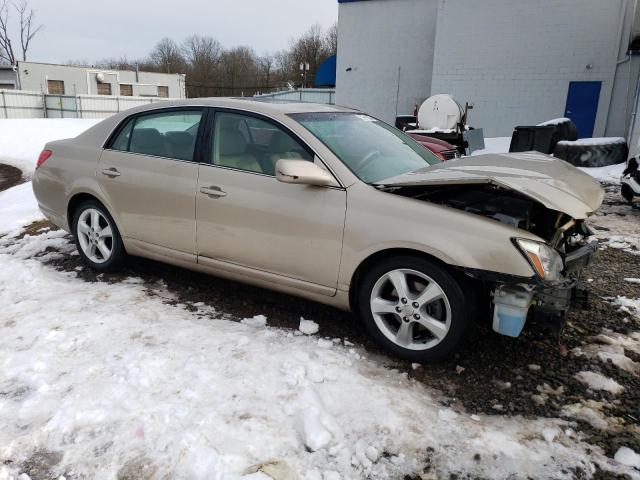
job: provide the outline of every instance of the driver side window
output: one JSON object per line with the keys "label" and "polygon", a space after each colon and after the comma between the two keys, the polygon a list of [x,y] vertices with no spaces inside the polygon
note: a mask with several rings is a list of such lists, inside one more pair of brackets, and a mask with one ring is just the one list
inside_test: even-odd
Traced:
{"label": "driver side window", "polygon": [[306,147],[286,131],[272,123],[252,116],[223,112],[218,112],[215,116],[214,137],[212,153],[212,165],[232,168],[275,176],[275,166],[277,161],[281,159],[297,159],[313,161],[313,156]]}

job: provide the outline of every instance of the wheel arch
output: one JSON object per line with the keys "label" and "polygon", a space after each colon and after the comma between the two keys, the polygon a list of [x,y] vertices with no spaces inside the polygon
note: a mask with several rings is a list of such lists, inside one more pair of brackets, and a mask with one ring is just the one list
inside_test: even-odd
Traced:
{"label": "wheel arch", "polygon": [[358,307],[357,296],[359,284],[364,274],[371,268],[379,262],[387,258],[403,255],[414,256],[427,260],[435,264],[449,272],[459,283],[465,280],[465,275],[459,270],[434,255],[421,250],[403,247],[404,248],[388,248],[377,251],[362,260],[355,270],[351,278],[349,292],[349,302],[350,308],[354,313],[358,313]]}
{"label": "wheel arch", "polygon": [[73,235],[73,219],[75,211],[79,205],[86,201],[91,200],[98,202],[109,214],[116,225],[116,227],[121,236],[124,234],[117,219],[110,208],[102,200],[92,193],[85,191],[80,191],[73,194],[68,200],[66,213],[69,230]]}

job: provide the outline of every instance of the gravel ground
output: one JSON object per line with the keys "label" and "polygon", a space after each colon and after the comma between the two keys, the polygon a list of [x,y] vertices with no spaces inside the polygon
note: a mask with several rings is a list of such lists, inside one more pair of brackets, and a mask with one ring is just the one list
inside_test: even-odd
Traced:
{"label": "gravel ground", "polygon": [[[331,338],[340,337],[360,345],[386,365],[408,373],[413,378],[445,393],[444,402],[449,405],[459,405],[471,413],[561,417],[563,407],[572,404],[596,405],[610,424],[609,428],[600,429],[578,419],[578,426],[589,442],[600,447],[611,457],[623,445],[640,452],[640,377],[608,363],[575,354],[573,350],[595,342],[593,338],[605,329],[625,334],[640,330],[640,321],[616,310],[606,298],[622,295],[632,298],[640,298],[640,284],[624,281],[629,277],[640,277],[640,255],[610,248],[600,251],[600,261],[585,272],[590,294],[586,307],[571,312],[566,325],[561,331],[550,329],[544,325],[529,325],[517,340],[500,336],[491,331],[488,320],[478,320],[479,327],[465,347],[452,359],[441,364],[416,366],[384,355],[364,334],[363,330],[351,314],[304,300],[134,257],[121,272],[97,275],[83,266],[78,255],[66,255],[52,262],[54,268],[76,272],[79,277],[89,281],[118,282],[127,277],[136,276],[144,280],[151,294],[156,294],[160,282],[172,293],[167,302],[189,305],[202,302],[215,308],[220,317],[237,320],[260,314],[266,315],[269,325],[297,329],[301,317],[314,320],[320,325],[319,335]],[[599,372],[615,380],[625,388],[623,392],[616,395],[603,391],[593,391],[574,378],[575,374],[585,370]],[[625,215],[640,228],[640,211],[620,203],[617,188],[610,188],[602,212],[615,208],[616,215]],[[28,233],[35,234],[43,228],[53,227],[45,222],[39,222],[30,227]],[[626,356],[640,363],[640,355],[626,349]],[[596,478],[617,478],[606,472],[596,472]],[[589,476],[584,472],[573,472],[576,479]]]}

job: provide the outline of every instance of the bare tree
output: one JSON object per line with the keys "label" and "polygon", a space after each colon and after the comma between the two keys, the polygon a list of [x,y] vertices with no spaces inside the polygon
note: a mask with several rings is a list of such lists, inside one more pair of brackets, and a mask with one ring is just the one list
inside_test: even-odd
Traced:
{"label": "bare tree", "polygon": [[184,55],[189,67],[189,72],[193,78],[199,81],[212,81],[218,66],[223,49],[221,45],[215,38],[208,36],[192,35],[185,40],[182,48]]}
{"label": "bare tree", "polygon": [[149,60],[156,65],[158,71],[169,73],[184,73],[186,66],[186,61],[180,48],[174,40],[164,36],[156,45],[149,56]]}
{"label": "bare tree", "polygon": [[336,22],[326,31],[324,39],[324,49],[327,56],[333,55],[337,53],[338,37],[338,26]]}
{"label": "bare tree", "polygon": [[2,0],[0,3],[0,60],[1,60],[12,65],[16,65],[16,60],[10,36],[8,31],[9,15],[9,5],[6,0]]}
{"label": "bare tree", "polygon": [[18,3],[9,2],[8,0],[0,0],[0,59],[12,65],[17,63],[16,51],[9,32],[9,13],[11,8],[18,13],[19,19],[19,28],[20,48],[22,55],[22,59],[26,60],[30,44],[32,40],[43,27],[42,23],[38,26],[35,22],[35,11],[30,8],[27,0],[22,0]]}
{"label": "bare tree", "polygon": [[17,4],[14,3],[14,7],[19,14],[20,20],[20,36],[22,55],[24,61],[27,61],[27,54],[29,47],[31,41],[35,36],[44,26],[43,24],[37,25],[35,23],[35,11],[30,8],[27,0],[21,0],[21,2]]}

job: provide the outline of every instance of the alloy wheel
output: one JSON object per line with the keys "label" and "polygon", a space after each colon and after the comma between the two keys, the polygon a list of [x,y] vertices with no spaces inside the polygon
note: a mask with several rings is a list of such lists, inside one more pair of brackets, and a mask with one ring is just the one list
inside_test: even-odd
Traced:
{"label": "alloy wheel", "polygon": [[419,271],[408,269],[395,269],[384,274],[375,282],[370,299],[370,307],[375,322],[378,328],[387,338],[400,347],[412,350],[425,350],[435,347],[445,338],[450,329],[452,316],[450,303],[444,291],[437,282],[427,275]]}
{"label": "alloy wheel", "polygon": [[88,259],[95,263],[100,264],[109,260],[113,253],[113,235],[112,228],[104,214],[94,208],[88,208],[80,214],[77,224],[76,232],[81,249]]}

